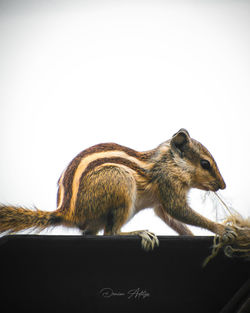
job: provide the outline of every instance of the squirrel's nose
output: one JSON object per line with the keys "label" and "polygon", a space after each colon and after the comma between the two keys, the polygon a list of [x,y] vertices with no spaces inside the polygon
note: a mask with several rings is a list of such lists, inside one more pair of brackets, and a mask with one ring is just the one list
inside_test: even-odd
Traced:
{"label": "squirrel's nose", "polygon": [[223,179],[220,184],[220,189],[222,190],[226,188],[226,185]]}

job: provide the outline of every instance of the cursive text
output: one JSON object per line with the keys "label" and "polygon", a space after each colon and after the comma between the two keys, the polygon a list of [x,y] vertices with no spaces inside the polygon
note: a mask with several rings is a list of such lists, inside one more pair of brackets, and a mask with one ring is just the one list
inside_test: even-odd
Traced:
{"label": "cursive text", "polygon": [[115,291],[111,288],[107,287],[106,288],[102,288],[99,292],[100,296],[104,297],[102,298],[120,297],[125,297],[130,300],[131,299],[144,299],[150,297],[150,293],[145,290],[141,290],[140,288],[132,289],[125,292],[123,291]]}

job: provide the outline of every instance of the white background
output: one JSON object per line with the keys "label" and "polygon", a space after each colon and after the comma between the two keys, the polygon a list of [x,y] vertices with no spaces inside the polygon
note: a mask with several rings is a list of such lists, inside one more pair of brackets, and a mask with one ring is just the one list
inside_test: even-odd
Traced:
{"label": "white background", "polygon": [[[85,148],[100,142],[115,142],[141,151],[151,149],[170,137],[182,127],[186,128],[192,137],[203,143],[214,155],[228,188],[221,193],[224,199],[244,216],[250,215],[250,142],[249,138],[250,70],[250,1],[177,1],[102,0],[80,1],[19,1],[5,0],[0,3],[0,202],[26,206],[34,206],[48,211],[56,209],[57,181],[61,173],[74,156]],[[137,215],[123,230],[149,229],[159,235],[175,234],[148,209]],[[216,212],[213,202],[202,203],[203,192],[198,191],[190,193],[190,203],[198,212],[215,220]],[[58,227],[51,234],[74,234],[79,232]],[[210,234],[197,228],[192,228],[195,234]]]}

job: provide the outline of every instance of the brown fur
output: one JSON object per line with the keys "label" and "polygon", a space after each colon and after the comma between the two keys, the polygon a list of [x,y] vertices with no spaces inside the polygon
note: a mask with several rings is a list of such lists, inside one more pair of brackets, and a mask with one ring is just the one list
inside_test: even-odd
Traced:
{"label": "brown fur", "polygon": [[[96,145],[83,151],[72,160],[60,178],[58,184],[57,210],[51,213],[4,206],[0,206],[0,232],[9,231],[17,231],[33,227],[37,227],[41,229],[54,225],[62,225],[79,228],[87,233],[95,234],[102,230],[107,234],[120,234],[122,226],[132,218],[136,213],[145,208],[152,207],[160,218],[181,235],[188,235],[193,234],[183,223],[205,228],[222,235],[225,231],[225,226],[208,220],[190,208],[187,201],[187,193],[192,188],[196,188],[213,191],[225,188],[225,184],[214,159],[205,147],[195,140],[191,138],[186,130],[182,129],[169,140],[163,143],[155,149],[145,152],[139,152],[113,143]],[[212,166],[209,170],[202,168],[201,159],[206,159]],[[150,233],[143,233],[144,239],[148,236],[154,236]]]}
{"label": "brown fur", "polygon": [[17,232],[24,229],[32,228],[36,229],[40,231],[48,227],[52,226],[56,226],[60,221],[60,217],[57,217],[54,212],[48,212],[37,210],[32,211],[32,210],[20,207],[4,206],[0,206],[0,232]]}

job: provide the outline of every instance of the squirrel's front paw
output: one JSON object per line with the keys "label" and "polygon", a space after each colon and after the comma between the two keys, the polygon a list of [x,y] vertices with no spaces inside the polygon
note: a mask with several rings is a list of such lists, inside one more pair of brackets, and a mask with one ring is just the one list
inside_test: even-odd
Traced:
{"label": "squirrel's front paw", "polygon": [[232,227],[228,226],[225,229],[225,231],[222,236],[221,238],[224,243],[230,243],[234,242],[235,238],[236,240],[237,235],[235,231],[234,231]]}
{"label": "squirrel's front paw", "polygon": [[157,237],[154,233],[150,232],[147,230],[142,230],[144,231],[139,231],[138,234],[142,239],[141,244],[142,244],[142,248],[147,251],[152,250],[154,249],[155,245],[158,246],[159,246],[159,241]]}

